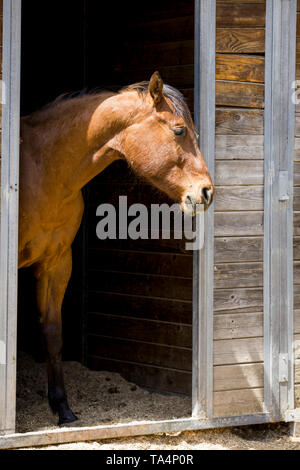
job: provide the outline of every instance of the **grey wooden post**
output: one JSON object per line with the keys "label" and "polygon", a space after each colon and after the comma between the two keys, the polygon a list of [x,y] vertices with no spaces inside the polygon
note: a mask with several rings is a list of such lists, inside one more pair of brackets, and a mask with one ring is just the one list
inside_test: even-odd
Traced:
{"label": "grey wooden post", "polygon": [[20,54],[21,32],[21,0],[3,0],[3,61],[2,108],[2,142],[1,175],[1,208],[0,231],[0,434],[10,433],[15,430],[16,371],[17,306],[18,223],[19,175],[19,132],[20,110]]}
{"label": "grey wooden post", "polygon": [[274,420],[280,420],[286,409],[294,407],[293,366],[293,160],[294,138],[294,105],[292,99],[292,83],[295,79],[296,31],[296,0],[266,0],[266,46],[265,69],[265,142],[264,165],[265,176],[264,231],[264,349],[265,374],[264,393],[265,410],[269,412]]}
{"label": "grey wooden post", "polygon": [[[193,379],[192,383],[193,393],[193,417],[202,418],[211,418],[213,414],[213,277],[214,255],[214,210],[212,206],[205,215],[205,240],[203,250],[194,252],[194,269],[193,273],[194,285],[193,308]],[[199,134],[199,145],[212,177],[214,177],[215,123],[215,53],[216,31],[216,0],[195,0],[195,7],[195,99],[194,111],[195,117],[195,126]]]}

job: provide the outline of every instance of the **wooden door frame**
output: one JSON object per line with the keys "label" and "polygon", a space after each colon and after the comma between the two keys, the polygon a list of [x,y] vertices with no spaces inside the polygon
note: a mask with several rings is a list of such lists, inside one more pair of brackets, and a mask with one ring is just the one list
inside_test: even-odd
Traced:
{"label": "wooden door frame", "polygon": [[1,210],[0,231],[0,337],[0,434],[14,432],[15,426],[16,378],[16,351],[17,329],[17,282],[18,260],[18,216],[19,194],[19,138],[20,116],[20,62],[21,40],[21,0],[3,0],[3,54],[2,87],[2,147],[1,170]]}

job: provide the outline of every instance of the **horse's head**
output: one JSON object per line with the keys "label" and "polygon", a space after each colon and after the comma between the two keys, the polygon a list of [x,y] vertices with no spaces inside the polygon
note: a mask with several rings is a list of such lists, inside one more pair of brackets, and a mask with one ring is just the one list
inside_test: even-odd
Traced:
{"label": "horse's head", "polygon": [[199,149],[192,119],[188,108],[181,93],[172,87],[164,85],[157,71],[152,76],[150,82],[144,82],[131,86],[122,92],[138,92],[140,105],[131,123],[123,134],[122,145],[125,157],[135,172],[145,178],[156,187],[163,191],[180,204],[182,210],[189,215],[194,214],[196,204],[204,204],[206,210],[212,202],[214,190],[211,178],[206,165]]}

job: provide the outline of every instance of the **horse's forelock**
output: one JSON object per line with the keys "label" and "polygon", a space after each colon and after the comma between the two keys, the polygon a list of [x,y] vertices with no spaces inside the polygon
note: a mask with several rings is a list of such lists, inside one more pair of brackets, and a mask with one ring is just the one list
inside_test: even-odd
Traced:
{"label": "horse's forelock", "polygon": [[[163,86],[163,94],[170,102],[174,110],[175,114],[183,119],[188,124],[193,126],[193,123],[190,111],[183,95],[179,90],[169,85],[165,84]],[[132,90],[137,92],[143,99],[147,94],[149,86],[149,81],[143,81],[131,85],[121,89],[121,92],[129,91]]]}

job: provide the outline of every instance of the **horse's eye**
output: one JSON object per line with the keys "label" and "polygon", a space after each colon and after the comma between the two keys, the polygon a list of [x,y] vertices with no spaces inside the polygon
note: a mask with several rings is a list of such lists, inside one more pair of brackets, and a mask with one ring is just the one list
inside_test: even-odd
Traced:
{"label": "horse's eye", "polygon": [[185,136],[186,134],[186,127],[179,127],[174,129],[173,130],[174,134],[177,136]]}

